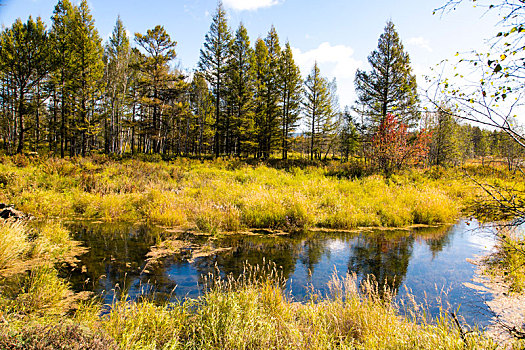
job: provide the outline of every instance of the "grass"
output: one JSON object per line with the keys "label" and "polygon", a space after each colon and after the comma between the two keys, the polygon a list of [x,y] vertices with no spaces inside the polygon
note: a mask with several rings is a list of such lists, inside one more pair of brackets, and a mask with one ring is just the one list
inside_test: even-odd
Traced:
{"label": "grass", "polygon": [[83,251],[77,242],[72,241],[68,231],[59,224],[54,222],[48,222],[37,228],[29,228],[26,223],[0,220],[0,241],[3,248],[0,252],[0,311],[13,315],[44,314],[48,315],[53,314],[61,315],[69,310],[70,302],[75,299],[66,282],[58,277],[56,268],[66,264],[72,264],[76,262],[75,256]]}
{"label": "grass", "polygon": [[77,325],[63,325],[63,324],[44,326],[38,324],[34,324],[20,330],[14,330],[0,326],[0,349],[21,350],[40,350],[44,349],[81,350],[87,349],[94,350],[103,350],[118,349],[115,343],[111,340],[103,337]]}
{"label": "grass", "polygon": [[[304,303],[295,303],[283,291],[283,281],[276,272],[269,276],[267,271],[251,267],[238,279],[227,278],[223,279],[212,278],[205,294],[197,299],[168,304],[159,304],[146,300],[131,302],[123,300],[116,302],[107,313],[101,316],[99,307],[92,303],[80,308],[72,318],[59,320],[63,326],[53,333],[43,334],[39,341],[60,336],[60,332],[68,327],[81,331],[81,341],[104,341],[108,349],[112,346],[122,349],[331,349],[490,349],[495,345],[480,332],[471,332],[463,338],[451,319],[445,316],[434,320],[427,320],[420,316],[417,320],[401,316],[392,300],[392,295],[380,293],[378,286],[369,281],[358,286],[355,276],[349,275],[344,278],[333,277],[330,283],[330,293],[324,297],[313,293],[311,300]],[[13,342],[28,337],[42,326],[33,326],[31,331],[24,327],[4,330],[4,339]]]}
{"label": "grass", "polygon": [[5,274],[11,270],[16,270],[16,268],[23,264],[25,255],[28,253],[30,246],[24,227],[21,223],[9,222],[4,224],[0,225],[0,274]]}
{"label": "grass", "polygon": [[[164,226],[177,227],[211,233],[259,228],[282,229],[290,231],[319,227],[338,229],[353,229],[359,227],[400,227],[415,224],[447,223],[455,221],[481,192],[475,185],[457,174],[457,170],[431,169],[415,169],[386,178],[376,175],[354,178],[344,164],[332,163],[325,166],[276,169],[263,164],[255,165],[223,160],[201,161],[183,159],[172,162],[148,162],[136,160],[113,161],[107,158],[87,158],[30,160],[19,157],[2,157],[0,161],[0,201],[14,204],[17,208],[41,218],[74,218],[99,219],[107,221],[146,221]],[[478,178],[502,182],[507,178],[505,174],[491,173],[471,166],[470,171],[476,173]]]}

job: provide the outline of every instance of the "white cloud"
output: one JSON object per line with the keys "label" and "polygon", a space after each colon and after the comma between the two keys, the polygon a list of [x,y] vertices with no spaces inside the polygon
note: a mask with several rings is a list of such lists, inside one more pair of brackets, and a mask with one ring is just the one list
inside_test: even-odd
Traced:
{"label": "white cloud", "polygon": [[238,11],[249,10],[247,11],[256,10],[262,8],[270,7],[278,4],[285,0],[224,0],[224,4],[225,6]]}
{"label": "white cloud", "polygon": [[351,47],[343,45],[332,45],[328,42],[324,42],[314,49],[304,52],[297,48],[292,48],[295,61],[300,68],[304,78],[309,74],[315,62],[317,61],[322,75],[328,77],[329,79],[336,78],[338,87],[339,100],[342,107],[346,105],[350,105],[355,101],[354,80],[356,70],[364,64],[353,57],[354,51]]}
{"label": "white cloud", "polygon": [[413,38],[409,38],[407,42],[408,45],[418,47],[426,50],[430,52],[432,52],[433,51],[428,40],[422,37],[411,37]]}

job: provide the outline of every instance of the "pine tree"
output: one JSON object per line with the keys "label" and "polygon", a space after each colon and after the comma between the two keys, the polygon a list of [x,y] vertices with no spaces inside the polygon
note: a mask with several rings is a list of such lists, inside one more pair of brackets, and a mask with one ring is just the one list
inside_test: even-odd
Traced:
{"label": "pine tree", "polygon": [[328,82],[328,92],[329,106],[327,110],[327,114],[326,118],[323,122],[322,126],[320,126],[320,130],[322,130],[321,139],[321,148],[324,148],[325,155],[324,158],[326,159],[330,151],[334,151],[334,147],[337,140],[337,133],[342,122],[342,114],[340,111],[339,101],[337,91],[337,82],[335,78],[333,78],[332,81]]}
{"label": "pine tree", "polygon": [[331,131],[333,127],[333,99],[328,81],[321,74],[316,61],[311,72],[306,79],[304,84],[305,88],[303,107],[306,120],[306,125],[309,131],[308,135],[310,138],[310,159],[320,158],[322,149],[323,140],[327,132]]}
{"label": "pine tree", "polygon": [[254,117],[255,123],[255,129],[257,144],[257,148],[256,157],[263,157],[266,148],[265,145],[265,140],[267,108],[267,103],[268,87],[266,82],[270,70],[268,49],[265,42],[260,38],[258,38],[255,44],[255,97],[254,101],[255,105],[255,113]]}
{"label": "pine tree", "polygon": [[282,150],[282,158],[287,160],[288,156],[290,133],[294,131],[297,126],[300,114],[302,91],[302,80],[299,68],[297,66],[294,61],[292,51],[289,42],[287,42],[284,49],[281,54],[279,73],[281,81],[281,85],[280,89],[282,96],[281,100],[282,105],[281,107],[282,113],[281,122],[282,140],[281,144]]}
{"label": "pine tree", "polygon": [[358,130],[356,126],[356,122],[354,118],[349,109],[346,109],[342,115],[342,124],[340,130],[339,136],[340,140],[339,146],[342,158],[344,160],[348,161],[353,154],[358,150],[359,146],[359,137]]}
{"label": "pine tree", "polygon": [[[59,141],[60,145],[60,153],[61,157],[65,157],[65,150],[70,137],[70,126],[72,111],[74,85],[75,69],[75,58],[72,54],[74,43],[73,37],[74,27],[74,8],[69,0],[60,0],[55,7],[52,19],[52,26],[50,37],[52,44],[52,53],[51,58],[53,63],[54,69],[51,76],[51,80],[53,92],[54,108],[53,125],[55,129],[55,135],[54,139]],[[58,108],[60,111],[60,121],[57,120]]]}
{"label": "pine tree", "polygon": [[106,153],[122,151],[122,135],[123,119],[125,111],[125,101],[128,88],[130,55],[131,56],[130,43],[123,24],[119,16],[117,19],[113,32],[105,48],[105,55],[106,67],[105,71],[106,89],[108,115],[105,119],[104,136],[105,149]]}
{"label": "pine tree", "polygon": [[130,129],[130,147],[131,153],[139,152],[141,151],[140,147],[139,136],[141,133],[141,122],[140,117],[144,109],[140,102],[143,95],[146,94],[142,92],[146,89],[141,82],[141,75],[140,66],[142,61],[144,60],[144,56],[140,53],[138,49],[134,48],[130,50],[128,64],[126,87],[127,87],[125,99],[129,109],[130,118],[125,121],[125,125]]}
{"label": "pine tree", "polygon": [[243,152],[247,154],[254,149],[254,94],[255,72],[254,67],[255,63],[254,52],[250,46],[250,42],[247,31],[243,24],[241,23],[235,35],[235,37],[231,45],[231,52],[230,65],[228,71],[228,103],[232,111],[231,122],[228,129],[232,130],[227,136],[227,150],[231,151],[229,146],[233,143],[237,154]]}
{"label": "pine tree", "polygon": [[220,147],[226,132],[225,127],[225,119],[224,102],[226,91],[227,72],[229,67],[231,36],[230,30],[227,23],[226,14],[222,2],[219,2],[209,31],[206,35],[203,49],[200,52],[199,68],[212,88],[212,92],[215,102],[215,133],[214,148],[215,156],[219,156],[221,152]]}
{"label": "pine tree", "polygon": [[18,131],[18,144],[16,152],[21,153],[24,147],[24,136],[28,129],[25,123],[27,117],[28,111],[26,98],[48,73],[49,66],[48,53],[48,35],[44,25],[39,16],[35,22],[30,16],[28,20],[25,24],[19,19],[14,22],[11,28],[8,29],[2,34],[0,44],[0,69],[11,83],[16,93],[15,100],[15,108],[18,119],[17,129]]}
{"label": "pine tree", "polygon": [[86,0],[82,0],[79,6],[75,9],[74,36],[74,44],[72,52],[75,56],[75,68],[76,86],[78,90],[80,106],[77,107],[79,110],[78,122],[76,124],[80,140],[74,140],[74,144],[80,143],[81,144],[71,148],[75,153],[79,148],[82,155],[84,156],[88,148],[88,141],[96,132],[97,126],[97,122],[94,117],[97,100],[101,97],[103,70],[103,48],[101,44],[101,39],[95,27],[94,19],[91,14]]}
{"label": "pine tree", "polygon": [[144,90],[143,102],[152,109],[152,119],[150,125],[147,126],[152,147],[152,152],[159,153],[161,150],[161,113],[162,109],[165,104],[162,95],[166,90],[174,78],[169,71],[169,62],[176,57],[175,47],[177,43],[171,40],[170,36],[166,31],[163,26],[157,25],[155,28],[148,30],[145,35],[138,33],[135,34],[135,40],[138,45],[143,48],[147,55],[139,55],[140,59],[136,66],[141,72],[143,77],[142,82],[146,87]]}
{"label": "pine tree", "polygon": [[278,35],[273,25],[264,41],[266,45],[268,53],[267,57],[268,69],[263,77],[263,81],[266,87],[264,99],[265,107],[265,114],[262,126],[263,146],[263,154],[264,158],[269,158],[279,139],[280,133],[279,134],[281,112],[280,108],[281,90],[280,92],[281,82],[279,71],[280,66],[281,50]]}
{"label": "pine tree", "polygon": [[201,72],[196,72],[193,77],[190,90],[190,102],[193,114],[196,118],[195,122],[196,132],[196,144],[194,153],[199,156],[207,150],[210,150],[212,145],[214,120],[213,115],[213,100],[204,77]]}
{"label": "pine tree", "polygon": [[[432,114],[433,118],[431,122],[430,130],[432,131],[432,141],[430,147],[429,157],[432,164],[441,166],[452,165],[456,165],[461,162],[461,151],[460,146],[461,140],[460,127],[456,120],[450,114],[450,109],[446,107],[442,107],[443,111],[439,110]],[[449,112],[442,112],[446,110]]]}
{"label": "pine tree", "polygon": [[402,121],[410,126],[414,126],[419,119],[417,87],[415,75],[411,71],[409,55],[405,51],[402,43],[392,21],[388,21],[385,27],[384,32],[380,37],[378,43],[378,48],[371,53],[368,60],[372,68],[370,72],[356,70],[355,85],[358,97],[357,104],[362,107],[367,116],[372,119],[376,126],[390,113],[394,114],[399,117]]}

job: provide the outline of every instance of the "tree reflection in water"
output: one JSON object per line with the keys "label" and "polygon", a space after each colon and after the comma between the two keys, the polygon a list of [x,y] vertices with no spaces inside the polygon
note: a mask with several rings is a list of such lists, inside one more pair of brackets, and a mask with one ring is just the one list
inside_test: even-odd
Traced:
{"label": "tree reflection in water", "polygon": [[[256,265],[271,262],[281,269],[284,279],[294,278],[304,285],[314,283],[316,279],[326,279],[335,266],[329,266],[332,256],[339,258],[344,255],[347,262],[346,268],[338,267],[339,271],[355,272],[362,279],[372,274],[380,285],[386,283],[397,292],[405,278],[415,242],[427,244],[434,257],[450,243],[447,227],[418,229],[414,231],[401,230],[354,233],[313,232],[290,236],[277,236],[261,235],[247,236],[233,235],[210,241],[211,254],[195,259],[191,264],[185,259],[186,255],[174,255],[164,259],[163,263],[146,267],[145,258],[151,246],[155,245],[163,234],[161,229],[141,225],[119,224],[101,224],[80,222],[69,226],[75,238],[84,242],[91,250],[80,258],[83,271],[79,269],[69,272],[70,281],[76,290],[91,290],[97,293],[106,293],[105,301],[110,302],[112,297],[119,297],[119,291],[124,290],[131,295],[152,292],[161,297],[171,297],[172,293],[197,296],[202,291],[203,277],[218,270],[223,276],[230,274],[236,277],[243,273],[245,264]],[[297,273],[297,269],[308,272],[303,280]],[[213,248],[230,248],[215,253]],[[334,245],[343,248],[334,252]]]}

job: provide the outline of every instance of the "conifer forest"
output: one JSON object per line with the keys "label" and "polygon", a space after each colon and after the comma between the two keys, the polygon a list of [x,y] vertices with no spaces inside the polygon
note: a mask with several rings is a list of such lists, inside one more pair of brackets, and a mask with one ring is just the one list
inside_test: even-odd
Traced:
{"label": "conifer forest", "polygon": [[375,160],[374,138],[388,114],[395,115],[396,122],[406,126],[405,137],[409,144],[421,133],[430,133],[411,158],[415,163],[422,157],[431,164],[458,164],[472,157],[499,156],[507,159],[511,168],[519,150],[513,148],[511,139],[503,132],[460,124],[449,114],[440,110],[422,113],[415,76],[410,65],[410,59],[392,21],[387,22],[376,49],[368,57],[371,70],[358,70],[355,81],[358,98],[354,107],[339,106],[336,81],[327,79],[316,63],[304,80],[295,62],[290,43],[281,41],[273,25],[265,37],[251,41],[243,24],[234,31],[228,24],[224,8],[219,4],[203,43],[197,70],[189,72],[178,68],[174,63],[177,56],[177,41],[160,25],[129,38],[124,22],[118,17],[110,38],[103,43],[86,0],[76,5],[68,1],[59,1],[52,16],[52,24],[48,29],[41,18],[18,20],[1,32],[0,69],[0,145],[7,154],[42,151],[61,157],[99,153],[120,155],[127,154],[157,154],[174,157],[230,156],[265,159],[276,156],[286,160],[291,152],[313,159],[360,157]]}

